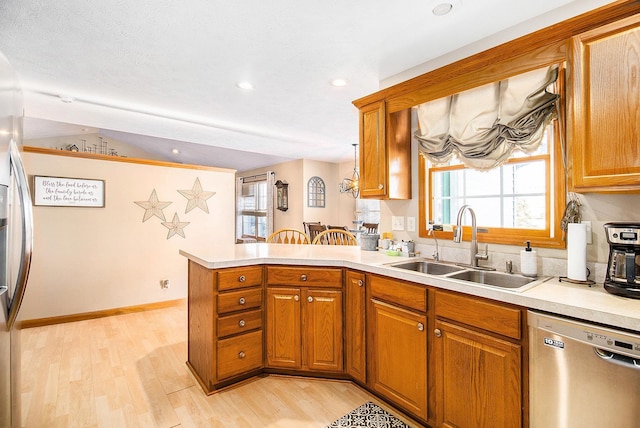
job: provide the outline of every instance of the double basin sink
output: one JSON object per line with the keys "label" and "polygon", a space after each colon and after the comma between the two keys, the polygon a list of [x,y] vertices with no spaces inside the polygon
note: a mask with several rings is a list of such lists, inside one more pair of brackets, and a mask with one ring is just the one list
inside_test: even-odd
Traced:
{"label": "double basin sink", "polygon": [[463,281],[479,285],[494,287],[512,291],[521,292],[547,280],[548,278],[537,277],[537,278],[528,277],[516,274],[474,269],[450,264],[420,259],[409,261],[397,262],[387,265],[392,267],[427,274]]}

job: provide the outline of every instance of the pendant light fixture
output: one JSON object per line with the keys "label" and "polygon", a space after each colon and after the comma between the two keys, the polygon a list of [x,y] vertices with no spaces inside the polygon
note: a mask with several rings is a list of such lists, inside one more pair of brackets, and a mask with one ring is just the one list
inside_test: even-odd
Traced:
{"label": "pendant light fixture", "polygon": [[359,175],[357,167],[357,148],[358,144],[352,144],[354,147],[354,169],[351,178],[344,178],[339,185],[339,189],[340,193],[350,193],[354,198],[358,198],[359,194]]}

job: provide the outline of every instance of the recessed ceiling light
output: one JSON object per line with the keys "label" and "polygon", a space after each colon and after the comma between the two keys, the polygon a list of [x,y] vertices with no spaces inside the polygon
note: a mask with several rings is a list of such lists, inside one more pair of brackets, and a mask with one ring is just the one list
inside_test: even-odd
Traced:
{"label": "recessed ceiling light", "polygon": [[174,148],[173,150],[172,148],[172,153],[174,154],[178,154],[180,153],[178,149]]}
{"label": "recessed ceiling light", "polygon": [[339,87],[346,86],[348,82],[347,81],[346,79],[340,78],[336,78],[331,81],[331,85],[337,87]]}
{"label": "recessed ceiling light", "polygon": [[432,13],[437,16],[443,16],[449,13],[450,13],[453,8],[453,4],[448,2],[442,2],[444,3],[439,3],[434,6],[432,10]]}
{"label": "recessed ceiling light", "polygon": [[251,83],[247,81],[238,81],[240,82],[236,82],[236,86],[241,89],[248,90],[250,90],[254,88],[252,83]]}

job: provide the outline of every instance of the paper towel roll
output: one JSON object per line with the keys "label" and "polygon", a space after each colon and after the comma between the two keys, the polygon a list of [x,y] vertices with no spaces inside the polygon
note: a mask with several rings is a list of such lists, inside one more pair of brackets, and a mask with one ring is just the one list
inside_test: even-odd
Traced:
{"label": "paper towel roll", "polygon": [[568,223],[568,229],[567,262],[567,277],[570,279],[580,281],[586,281],[587,277],[586,256],[587,251],[586,224],[576,223]]}

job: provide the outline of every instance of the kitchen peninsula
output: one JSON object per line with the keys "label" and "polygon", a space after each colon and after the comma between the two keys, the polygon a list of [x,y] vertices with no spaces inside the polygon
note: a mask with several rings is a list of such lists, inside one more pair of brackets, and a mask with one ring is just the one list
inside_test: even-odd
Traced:
{"label": "kitchen peninsula", "polygon": [[[188,365],[205,391],[209,393],[261,373],[281,373],[353,380],[426,425],[440,426],[444,420],[445,394],[465,373],[451,369],[473,365],[474,361],[461,360],[446,364],[453,356],[445,351],[452,346],[466,346],[465,351],[481,352],[488,362],[476,376],[481,376],[491,390],[482,394],[457,397],[460,402],[474,401],[479,406],[467,406],[466,412],[494,412],[483,416],[494,420],[496,427],[527,426],[528,350],[526,311],[532,309],[634,331],[640,331],[640,301],[618,297],[605,292],[601,284],[590,287],[569,284],[552,278],[520,293],[396,268],[389,265],[406,259],[354,247],[270,244],[243,244],[239,245],[214,245],[204,248],[186,248],[179,251],[189,262],[189,308]],[[481,402],[492,396],[506,397],[500,404],[483,407]]]}

